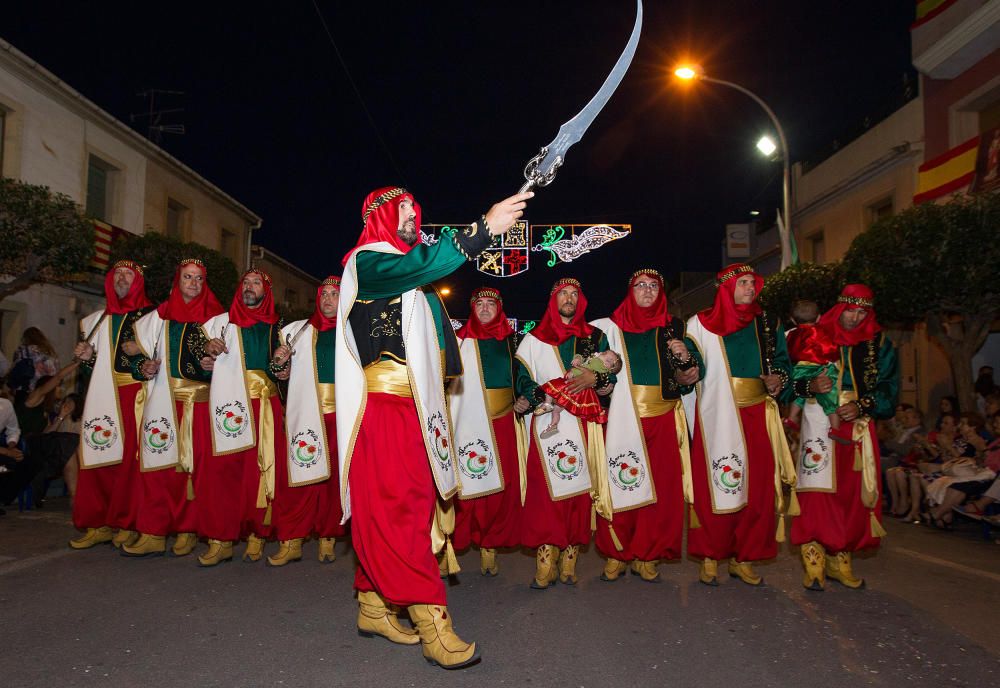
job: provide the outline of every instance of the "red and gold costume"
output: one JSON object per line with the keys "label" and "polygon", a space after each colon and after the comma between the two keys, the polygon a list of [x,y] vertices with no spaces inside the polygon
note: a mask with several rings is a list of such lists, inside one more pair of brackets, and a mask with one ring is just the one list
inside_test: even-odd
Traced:
{"label": "red and gold costume", "polygon": [[[692,459],[695,516],[688,525],[688,553],[702,561],[700,579],[708,585],[717,585],[717,560],[730,559],[729,574],[755,586],[763,580],[752,570],[750,562],[776,557],[778,551],[777,542],[784,539],[782,482],[794,483],[794,470],[781,425],[776,399],[769,394],[761,375],[778,375],[782,386],[775,396],[783,401],[791,399],[790,366],[783,329],[761,309],[757,299],[764,281],[749,265],[737,264],[723,269],[717,276],[718,287],[713,307],[692,316],[687,325],[688,336],[697,346],[705,373],[697,388],[697,412],[694,416]],[[746,274],[754,277],[754,295],[752,303],[738,305],[735,300],[736,282]]]}
{"label": "red and gold costume", "polygon": [[[855,407],[858,414],[855,420],[842,422],[836,433],[848,442],[832,444],[832,452],[815,446],[804,434],[798,463],[800,515],[793,521],[791,532],[792,543],[800,546],[805,569],[804,586],[816,590],[822,589],[827,575],[852,588],[860,587],[864,580],[854,576],[851,566],[852,552],[878,547],[884,532],[881,526],[881,478],[879,450],[874,420],[892,418],[897,403],[899,379],[898,363],[895,349],[877,321],[873,293],[866,285],[850,284],[844,287],[837,304],[822,316],[818,325],[837,348],[841,373],[833,388],[840,404]],[[844,311],[862,309],[868,312],[853,329],[846,329],[840,321]],[[809,404],[815,396],[806,380],[795,384],[795,394]],[[813,480],[811,486],[800,485],[807,479]]]}
{"label": "red and gold costume", "polygon": [[[133,323],[152,308],[145,291],[143,267],[127,259],[117,262],[106,274],[104,286],[106,306],[102,314],[95,317],[109,324],[113,350],[95,352],[93,359],[83,363],[92,369],[100,357],[108,357],[100,364],[110,365],[120,418],[123,445],[121,462],[89,468],[82,463],[73,502],[73,522],[75,527],[86,531],[83,537],[75,539],[70,543],[73,548],[85,548],[100,541],[111,539],[110,529],[119,529],[119,534],[114,537],[114,545],[119,546],[133,539],[139,507],[139,468],[136,424],[137,407],[141,411],[143,385],[132,377],[132,360],[122,349],[122,344],[133,339]],[[114,288],[115,272],[119,267],[133,271],[134,278],[129,291],[124,298],[119,298]]]}
{"label": "red and gold costume", "polygon": [[[497,305],[497,315],[489,323],[483,324],[474,311],[457,334],[461,347],[474,346],[478,371],[485,397],[485,408],[492,431],[502,478],[502,490],[468,499],[459,498],[454,501],[456,516],[455,530],[452,539],[455,547],[461,550],[473,544],[480,548],[482,574],[497,575],[496,548],[520,546],[520,467],[517,426],[519,422],[513,409],[513,356],[515,337],[503,308],[502,298],[498,290],[491,288],[478,288],[471,294],[470,305],[482,298],[493,299]],[[463,383],[469,380],[470,371],[466,365]],[[478,476],[470,475],[462,481],[472,483]],[[465,419],[458,417],[452,421],[456,427]]]}
{"label": "red and gold costume", "polygon": [[[287,397],[286,432],[294,432],[287,423],[292,414],[293,397],[304,396],[304,403],[319,404],[325,433],[326,479],[292,487],[289,477],[289,466],[286,462],[278,468],[275,507],[275,534],[291,553],[268,558],[269,564],[280,565],[297,553],[301,557],[301,541],[312,534],[320,539],[320,561],[333,561],[335,557],[333,550],[335,538],[345,536],[347,529],[341,522],[343,515],[340,503],[340,481],[337,469],[337,442],[335,396],[335,351],[337,318],[324,316],[320,309],[320,298],[325,287],[332,286],[339,288],[341,279],[330,275],[318,286],[316,300],[316,308],[309,320],[290,323],[283,331],[298,339],[294,342],[295,356],[290,365],[295,366],[300,360],[315,367],[310,384],[298,385],[298,375],[290,379]],[[304,439],[289,445],[290,453],[306,443]],[[309,331],[301,331],[309,325]]]}

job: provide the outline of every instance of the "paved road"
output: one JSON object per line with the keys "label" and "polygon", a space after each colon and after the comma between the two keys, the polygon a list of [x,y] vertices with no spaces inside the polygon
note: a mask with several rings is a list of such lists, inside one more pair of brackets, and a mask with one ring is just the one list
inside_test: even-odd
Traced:
{"label": "paved road", "polygon": [[789,551],[762,569],[767,585],[755,590],[731,579],[714,589],[699,584],[691,561],[665,566],[662,584],[646,584],[634,576],[610,585],[597,580],[603,563],[592,550],[580,558],[581,583],[540,592],[528,588],[534,561],[525,553],[502,554],[500,577],[481,579],[475,552],[459,557],[464,571],[448,590],[458,633],[481,644],[484,661],[462,672],[443,672],[424,663],[418,651],[355,635],[356,604],[350,593],[354,561],[346,546],[338,543],[336,564],[319,565],[314,542],[306,545],[307,560],[278,570],[236,562],[207,570],[197,568],[192,558],[123,559],[106,546],[84,552],[69,551],[64,542],[71,533],[66,504],[56,498],[42,511],[0,516],[0,674],[4,686],[184,686],[526,686],[898,686],[994,686],[1000,679],[1000,547],[968,527],[949,534],[893,521],[884,551],[856,566],[870,580],[867,591],[849,591],[832,583],[824,594],[801,589],[797,562]]}

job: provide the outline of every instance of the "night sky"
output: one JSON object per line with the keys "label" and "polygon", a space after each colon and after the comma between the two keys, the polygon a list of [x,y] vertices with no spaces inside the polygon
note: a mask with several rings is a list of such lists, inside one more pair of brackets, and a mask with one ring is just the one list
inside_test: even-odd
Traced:
{"label": "night sky", "polygon": [[[125,123],[147,105],[136,93],[149,87],[185,92],[162,105],[185,110],[163,122],[185,124],[187,134],[162,138],[164,148],[263,217],[264,227],[253,239],[320,277],[340,270],[340,259],[359,236],[361,203],[367,191],[383,185],[404,184],[423,205],[425,222],[467,223],[522,185],[522,167],[595,93],[623,48],[635,17],[632,1],[317,2],[375,125],[368,118],[310,0],[279,2],[49,3],[37,1],[6,4],[0,35]],[[787,131],[794,161],[822,158],[836,139],[845,144],[867,116],[876,122],[897,106],[905,73],[913,80],[908,27],[914,16],[913,0],[823,2],[687,0],[646,0],[644,28],[637,55],[622,85],[581,142],[572,148],[556,180],[528,207],[530,223],[632,223],[633,235],[552,270],[535,253],[528,274],[491,283],[503,290],[509,316],[540,317],[553,279],[570,274],[582,279],[592,318],[607,315],[625,294],[626,279],[638,266],[653,265],[673,279],[680,270],[716,271],[725,223],[748,221],[752,208],[771,215],[780,202],[780,164],[757,155],[754,143],[768,129],[766,116],[753,102],[735,91],[707,84],[680,87],[668,74],[680,57],[695,57],[710,75],[747,86],[771,105]],[[468,291],[490,280],[467,265],[450,280],[452,315],[465,316]]]}

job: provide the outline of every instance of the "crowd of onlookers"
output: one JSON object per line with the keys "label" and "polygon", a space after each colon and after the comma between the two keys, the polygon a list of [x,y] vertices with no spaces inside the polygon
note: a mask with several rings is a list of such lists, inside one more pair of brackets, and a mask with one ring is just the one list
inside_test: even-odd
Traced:
{"label": "crowd of onlookers", "polygon": [[879,423],[878,430],[887,506],[893,516],[908,522],[948,529],[956,518],[973,519],[1000,528],[1000,391],[994,382],[992,367],[983,366],[975,383],[976,407],[962,410],[956,397],[943,397],[933,418],[925,418],[921,411],[909,404],[899,404],[895,418]]}
{"label": "crowd of onlookers", "polygon": [[75,491],[78,463],[75,457],[79,447],[83,400],[80,394],[73,392],[62,394],[64,379],[80,365],[76,360],[60,368],[58,357],[45,335],[37,328],[31,327],[24,332],[21,342],[10,362],[0,359],[0,515],[5,513],[3,508],[22,495],[30,495],[34,507],[43,507],[48,484],[51,480],[61,477],[70,496]]}

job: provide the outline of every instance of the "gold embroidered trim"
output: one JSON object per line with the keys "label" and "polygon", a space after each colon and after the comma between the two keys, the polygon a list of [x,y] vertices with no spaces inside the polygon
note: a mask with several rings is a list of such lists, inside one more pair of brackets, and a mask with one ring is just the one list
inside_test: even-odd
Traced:
{"label": "gold embroidered trim", "polygon": [[569,285],[577,287],[578,289],[582,289],[579,281],[573,278],[561,278],[554,284],[550,292],[550,296],[554,294],[563,286]]}
{"label": "gold embroidered trim", "polygon": [[715,286],[718,287],[730,279],[738,275],[746,273],[753,273],[754,271],[752,267],[746,264],[742,264],[725,273],[715,281]]}
{"label": "gold embroidered trim", "polygon": [[474,304],[477,299],[484,298],[491,298],[502,304],[502,298],[499,292],[493,288],[483,287],[474,291],[470,299],[470,304]]}
{"label": "gold embroidered trim", "polygon": [[838,302],[855,306],[870,308],[873,306],[873,300],[861,297],[847,296],[839,296],[837,300]]}
{"label": "gold embroidered trim", "polygon": [[645,268],[643,269],[637,270],[633,273],[629,279],[630,287],[633,280],[640,275],[645,274],[652,275],[656,277],[660,280],[661,284],[665,284],[665,280],[661,273],[655,269],[649,268]]}
{"label": "gold embroidered trim", "polygon": [[126,268],[131,270],[140,276],[144,276],[144,266],[141,265],[131,260],[124,259],[116,262],[112,267],[112,271],[118,268]]}
{"label": "gold embroidered trim", "polygon": [[368,217],[383,204],[400,196],[407,193],[406,189],[399,187],[395,187],[380,195],[369,204],[362,216],[362,225],[366,224]]}

